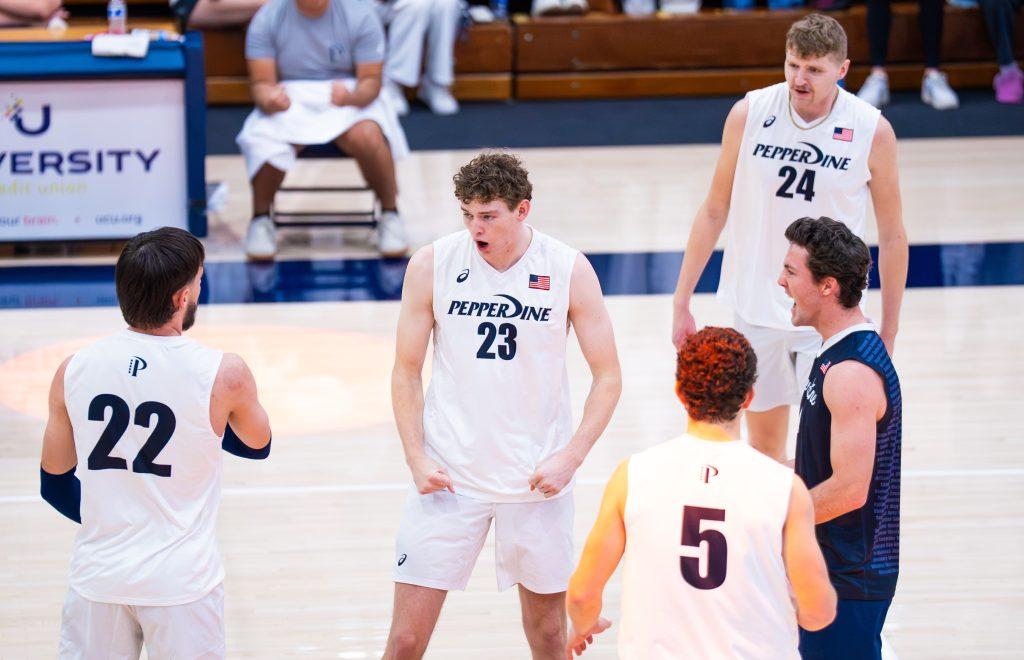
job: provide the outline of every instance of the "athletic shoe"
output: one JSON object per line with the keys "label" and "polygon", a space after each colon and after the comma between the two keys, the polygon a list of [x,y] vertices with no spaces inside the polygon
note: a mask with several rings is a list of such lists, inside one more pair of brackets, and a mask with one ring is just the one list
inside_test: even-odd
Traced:
{"label": "athletic shoe", "polygon": [[887,74],[871,73],[867,78],[856,95],[861,99],[875,107],[880,108],[886,105],[890,102],[890,94]]}
{"label": "athletic shoe", "polygon": [[452,95],[447,87],[436,84],[426,79],[421,82],[418,93],[419,98],[429,107],[434,114],[444,116],[453,115],[459,112],[459,106],[457,101]]}
{"label": "athletic shoe", "polygon": [[396,258],[405,256],[408,248],[403,220],[396,211],[383,211],[378,224],[378,248],[382,256],[388,258]]}
{"label": "athletic shoe", "polygon": [[997,102],[1008,104],[1019,104],[1024,102],[1024,73],[1018,67],[998,74],[994,77],[993,85]]}
{"label": "athletic shoe", "polygon": [[953,89],[949,86],[946,74],[939,72],[930,72],[922,79],[921,97],[923,102],[938,110],[955,109],[959,107],[959,98]]}
{"label": "athletic shoe", "polygon": [[588,6],[586,0],[533,0],[531,13],[533,17],[576,15],[585,14],[588,10]]}
{"label": "athletic shoe", "polygon": [[468,12],[473,22],[478,24],[482,24],[494,22],[495,16],[492,10],[487,5],[472,5],[468,7]]}
{"label": "athletic shoe", "polygon": [[260,215],[252,220],[247,231],[245,246],[247,256],[253,260],[272,260],[276,253],[276,232],[273,222],[268,215]]}
{"label": "athletic shoe", "polygon": [[409,110],[409,106],[403,90],[398,84],[390,80],[385,79],[382,86],[381,94],[385,100],[394,110],[398,116],[404,116],[408,114]]}

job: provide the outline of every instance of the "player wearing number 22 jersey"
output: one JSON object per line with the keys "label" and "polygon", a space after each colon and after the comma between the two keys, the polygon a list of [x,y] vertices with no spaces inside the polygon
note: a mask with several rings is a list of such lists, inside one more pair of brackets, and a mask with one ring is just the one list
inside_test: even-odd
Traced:
{"label": "player wearing number 22 jersey", "polygon": [[116,266],[117,298],[129,327],[80,350],[60,365],[51,388],[41,467],[42,496],[58,510],[81,525],[72,552],[69,589],[62,616],[60,658],[138,658],[144,643],[150,658],[224,658],[223,572],[215,538],[223,449],[244,458],[261,459],[269,455],[270,429],[266,414],[258,402],[253,378],[241,357],[203,346],[183,336],[195,320],[204,254],[200,241],[181,229],[165,228],[135,236],[125,247]]}
{"label": "player wearing number 22 jersey", "polygon": [[813,508],[807,488],[793,472],[739,440],[739,413],[750,404],[757,359],[747,340],[734,329],[708,327],[687,338],[677,356],[676,390],[689,415],[686,434],[629,457],[613,474],[568,593],[568,608],[573,626],[567,649],[579,653],[589,645],[588,636],[607,627],[609,622],[600,618],[602,590],[621,559],[623,566],[619,657],[626,660],[723,659],[797,659],[798,655],[798,625],[815,631],[827,625],[835,615],[836,599],[814,532]]}
{"label": "player wearing number 22 jersey", "polygon": [[[484,153],[462,168],[454,179],[466,229],[440,239],[415,253],[410,262],[403,291],[392,391],[396,420],[413,480],[398,535],[394,568],[396,610],[384,658],[422,657],[447,591],[464,589],[493,522],[499,589],[518,586],[526,635],[534,657],[555,657],[564,651],[565,625],[564,594],[572,567],[573,486],[575,472],[611,417],[621,385],[612,329],[595,272],[584,255],[526,223],[533,189],[519,160],[509,153]],[[581,423],[573,429],[565,354],[571,326],[594,376]],[[423,396],[422,367],[431,334],[434,348],[429,388]]]}

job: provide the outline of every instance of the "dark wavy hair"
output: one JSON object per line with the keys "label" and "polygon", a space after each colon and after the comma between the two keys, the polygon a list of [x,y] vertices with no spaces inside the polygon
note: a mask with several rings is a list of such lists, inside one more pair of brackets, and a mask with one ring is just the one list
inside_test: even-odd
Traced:
{"label": "dark wavy hair", "polygon": [[730,421],[736,418],[746,397],[751,390],[756,379],[757,369],[755,353],[746,338],[734,329],[708,326],[688,337],[677,353],[676,374],[676,393],[686,409],[690,418],[696,421],[718,423]]}
{"label": "dark wavy hair", "polygon": [[863,291],[868,285],[868,276],[872,263],[870,251],[866,244],[844,224],[827,217],[814,218],[804,217],[795,221],[786,229],[785,236],[792,243],[804,248],[808,253],[807,265],[816,283],[827,277],[835,278],[839,286],[838,300],[842,306],[849,309],[859,305]]}
{"label": "dark wavy hair", "polygon": [[510,210],[514,210],[522,201],[532,199],[532,185],[529,180],[527,171],[518,157],[512,153],[494,151],[482,153],[461,168],[453,177],[455,197],[465,204],[472,201],[490,202],[496,199],[502,200]]}

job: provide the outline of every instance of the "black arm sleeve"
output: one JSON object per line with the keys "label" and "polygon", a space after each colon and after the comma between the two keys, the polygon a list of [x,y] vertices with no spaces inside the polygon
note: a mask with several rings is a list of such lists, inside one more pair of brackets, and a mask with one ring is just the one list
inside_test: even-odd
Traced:
{"label": "black arm sleeve", "polygon": [[81,484],[75,473],[77,467],[73,467],[69,472],[55,475],[47,472],[40,467],[40,491],[42,498],[63,515],[77,523],[81,523]]}
{"label": "black arm sleeve", "polygon": [[254,449],[245,444],[235,433],[229,425],[226,425],[222,443],[223,450],[236,456],[243,458],[255,460],[262,460],[269,456],[272,438],[268,440],[267,445],[259,449]]}

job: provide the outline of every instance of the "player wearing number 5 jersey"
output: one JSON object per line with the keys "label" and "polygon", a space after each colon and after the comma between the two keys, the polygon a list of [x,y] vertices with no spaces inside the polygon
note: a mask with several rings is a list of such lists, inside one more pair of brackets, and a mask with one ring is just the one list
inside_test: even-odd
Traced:
{"label": "player wearing number 5 jersey", "polygon": [[733,309],[735,326],[748,338],[758,356],[759,380],[746,420],[752,445],[781,461],[785,460],[789,407],[797,403],[821,338],[812,328],[791,326],[789,319],[790,302],[775,284],[779,264],[786,253],[785,228],[798,217],[823,215],[843,221],[861,238],[867,231],[867,199],[872,200],[878,229],[882,299],[881,335],[889,351],[893,351],[907,269],[908,249],[902,222],[897,170],[896,139],[891,126],[878,110],[837,86],[848,70],[847,37],[840,24],[830,17],[812,14],[793,24],[786,37],[785,82],[751,92],[733,106],[725,123],[720,154],[709,194],[693,221],[675,294],[673,336],[675,346],[696,329],[689,301],[723,229],[726,235],[718,298]]}
{"label": "player wearing number 5 jersey", "polygon": [[832,622],[837,601],[814,532],[814,511],[808,489],[790,470],[739,441],[739,416],[752,400],[757,359],[747,340],[733,329],[707,327],[686,339],[677,356],[676,391],[690,418],[685,435],[631,456],[616,469],[605,492],[597,518],[569,587],[567,599],[572,628],[564,657],[581,653],[610,622],[600,617],[603,588],[621,560],[623,564],[619,657],[625,660],[726,659],[798,659],[798,626],[817,631]]}
{"label": "player wearing number 5 jersey", "polygon": [[182,336],[195,321],[204,257],[202,243],[182,229],[164,228],[136,236],[125,246],[115,270],[117,298],[128,327],[81,350],[60,365],[51,385],[40,472],[42,496],[63,514],[81,524],[72,553],[69,588],[62,615],[60,658],[138,658],[144,642],[149,658],[224,658],[223,573],[215,538],[220,491],[222,449],[246,458],[264,458],[269,454],[271,433],[266,413],[258,401],[254,379],[241,357],[202,346]]}
{"label": "player wearing number 5 jersey", "polygon": [[[394,616],[384,658],[415,658],[423,655],[448,590],[464,590],[493,519],[499,589],[518,585],[527,639],[535,658],[559,657],[565,645],[564,593],[572,567],[573,481],[575,472],[607,424],[620,394],[621,380],[612,328],[595,272],[583,254],[527,225],[533,190],[521,162],[509,153],[484,153],[459,170],[454,181],[466,228],[418,251],[410,261],[403,291],[392,392],[396,421],[413,480],[396,543]],[[580,425],[573,431],[566,366],[566,346],[571,325],[594,377]],[[431,333],[435,344],[430,384],[424,399],[421,371]]]}

